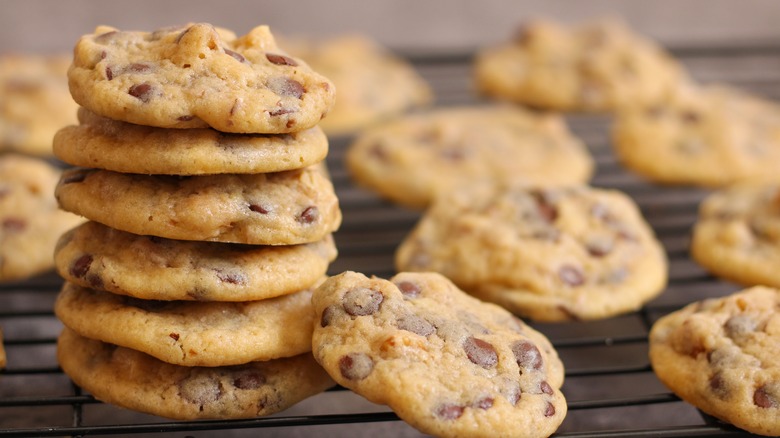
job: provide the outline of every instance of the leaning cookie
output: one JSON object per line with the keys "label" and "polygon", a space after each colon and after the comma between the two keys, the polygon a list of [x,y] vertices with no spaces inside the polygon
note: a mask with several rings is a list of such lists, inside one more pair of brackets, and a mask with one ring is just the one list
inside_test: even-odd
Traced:
{"label": "leaning cookie", "polygon": [[468,185],[481,181],[515,181],[530,185],[558,186],[588,182],[592,174],[594,163],[583,143],[571,134],[560,116],[548,114],[542,115],[511,106],[477,106],[448,108],[406,116],[364,131],[349,147],[346,157],[346,165],[355,180],[394,201],[410,207],[425,207],[439,194],[449,192],[461,185]]}
{"label": "leaning cookie", "polygon": [[482,299],[502,305],[511,311],[541,321],[581,320],[604,318],[635,310],[662,292],[667,280],[667,259],[664,251],[633,201],[622,192],[581,186],[553,189],[535,189],[487,184],[465,188],[439,198],[396,250],[396,266],[399,271],[435,271],[444,274],[464,290]]}
{"label": "leaning cookie", "polygon": [[80,217],[59,209],[53,195],[54,189],[60,176],[61,171],[42,159],[9,154],[0,156],[0,281],[24,279],[50,270],[54,267],[52,252],[59,237],[62,233],[83,221]]}
{"label": "leaning cookie", "polygon": [[780,107],[776,104],[730,87],[715,85],[702,87],[689,84],[681,87],[661,103],[628,105],[617,113],[612,132],[614,150],[621,163],[651,181],[669,184],[688,184],[704,186],[721,186],[752,178],[780,180],[775,163],[780,162]]}
{"label": "leaning cookie", "polygon": [[691,255],[698,263],[717,276],[748,286],[761,285],[780,287],[780,273],[777,268],[780,264],[780,183],[768,183],[750,182],[730,186],[713,193],[702,202],[699,209],[699,215],[694,227],[691,242]]}
{"label": "leaning cookie", "polygon": [[331,235],[310,244],[271,246],[240,245],[218,242],[185,241],[137,235],[110,228],[96,222],[90,221],[63,234],[54,249],[54,260],[58,273],[68,281],[83,286],[148,300],[186,300],[239,302],[265,299],[288,294],[310,287],[326,274],[329,265],[338,253]]}
{"label": "leaning cookie", "polygon": [[322,167],[315,165],[303,169],[265,174],[230,174],[181,177],[171,176],[127,174],[103,170],[76,168],[65,171],[55,191],[56,198],[62,208],[113,228],[140,235],[148,235],[181,240],[215,241],[261,245],[291,245],[320,241],[337,229],[341,222],[341,210],[332,184]]}
{"label": "leaning cookie", "polygon": [[284,48],[309,63],[314,70],[330,79],[337,87],[338,97],[332,109],[319,125],[328,135],[341,135],[353,133],[372,124],[396,116],[413,109],[429,105],[433,99],[433,94],[430,86],[419,74],[410,63],[391,52],[366,36],[354,34],[343,35],[318,42],[294,40],[289,44],[283,40]]}
{"label": "leaning cookie", "polygon": [[66,75],[71,59],[64,55],[9,54],[0,56],[0,151],[12,151],[49,158],[52,154],[52,138],[58,129],[76,122],[76,111],[78,107],[71,97],[68,88]]}
{"label": "leaning cookie", "polygon": [[758,286],[738,292],[730,296],[693,303],[658,320],[650,332],[650,360],[656,374],[661,381],[681,398],[707,413],[753,433],[772,436],[780,436],[780,311],[780,290]]}
{"label": "leaning cookie", "polygon": [[335,102],[335,87],[328,79],[315,72],[301,60],[289,56],[279,48],[267,26],[259,26],[238,39],[232,32],[204,23],[195,23],[180,27],[165,28],[150,32],[124,31],[105,26],[98,27],[94,33],[82,36],[74,49],[74,61],[68,73],[70,90],[76,103],[102,116],[137,124],[167,128],[196,128],[211,127],[220,131],[238,133],[284,133],[305,130],[317,124]]}
{"label": "leaning cookie", "polygon": [[54,309],[56,314],[66,327],[85,337],[138,350],[168,363],[185,366],[226,366],[293,356],[311,351],[311,335],[314,316],[311,305],[311,290],[305,290],[278,298],[237,303],[217,302],[198,302],[141,300],[97,290],[85,288],[66,282],[56,300]]}
{"label": "leaning cookie", "polygon": [[545,109],[565,111],[613,111],[628,103],[657,101],[686,76],[681,66],[657,44],[635,33],[619,21],[605,20],[569,27],[553,22],[538,20],[527,24],[512,41],[479,50],[475,60],[475,80],[477,88],[486,95]]}
{"label": "leaning cookie", "polygon": [[169,364],[137,351],[82,337],[66,328],[58,339],[57,358],[64,372],[78,385],[99,400],[126,408],[168,418],[185,420],[249,418],[268,415],[281,411],[304,399],[319,393],[332,386],[333,382],[308,352],[294,357],[226,367],[187,367]]}
{"label": "leaning cookie", "polygon": [[259,134],[229,134],[210,129],[182,129],[174,130],[136,125],[103,118],[81,107],[78,113],[81,124],[64,127],[54,136],[53,153],[62,161],[75,166],[100,168],[125,173],[169,175],[188,175],[234,173],[268,173],[302,168],[321,162],[328,152],[328,141],[321,129],[317,127],[294,133],[281,135]]}
{"label": "leaning cookie", "polygon": [[370,278],[358,273],[346,272],[330,278],[315,291],[312,300],[317,316],[313,339],[314,356],[336,382],[376,403],[389,405],[402,419],[423,432],[437,436],[488,436],[547,437],[556,430],[566,416],[567,406],[559,388],[563,382],[563,365],[547,339],[501,308],[475,299],[458,290],[449,280],[435,273],[401,273],[389,280]]}

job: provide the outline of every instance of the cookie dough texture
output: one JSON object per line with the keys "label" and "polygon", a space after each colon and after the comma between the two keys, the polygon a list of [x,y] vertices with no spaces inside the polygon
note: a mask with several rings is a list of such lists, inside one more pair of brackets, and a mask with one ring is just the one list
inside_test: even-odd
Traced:
{"label": "cookie dough texture", "polygon": [[84,338],[66,328],[59,337],[57,352],[60,365],[78,386],[86,390],[99,400],[129,409],[169,418],[184,420],[249,418],[268,415],[281,411],[302,400],[323,391],[333,385],[333,381],[308,353],[289,358],[224,367],[185,367],[166,363],[134,350]]}
{"label": "cookie dough texture", "polygon": [[559,389],[563,381],[563,365],[547,339],[498,306],[481,302],[460,291],[447,279],[435,273],[401,273],[389,280],[370,278],[356,272],[345,272],[328,279],[314,293],[312,300],[317,315],[313,339],[314,356],[336,382],[377,403],[389,405],[399,417],[424,433],[436,436],[486,436],[547,437],[555,431],[565,416],[567,408],[565,400]]}
{"label": "cookie dough texture", "polygon": [[71,97],[68,88],[66,75],[71,59],[64,55],[23,54],[8,54],[0,56],[0,151],[11,151],[49,158],[52,154],[52,138],[58,129],[76,122],[76,111],[78,107]]}
{"label": "cookie dough texture", "polygon": [[513,40],[480,50],[475,59],[475,80],[477,88],[488,96],[544,109],[564,111],[613,111],[628,103],[657,101],[685,76],[684,71],[673,58],[654,42],[636,34],[621,22],[613,20],[604,20],[567,27],[551,21],[535,20],[525,25]]}
{"label": "cookie dough texture", "polygon": [[658,320],[654,325],[650,334],[650,359],[654,370],[661,381],[680,397],[705,412],[750,432],[763,435],[780,436],[780,293],[777,289],[759,286],[744,290],[723,298],[714,298],[691,304]]}
{"label": "cookie dough texture", "polygon": [[539,321],[589,320],[608,317],[635,310],[662,292],[667,282],[667,259],[664,251],[633,201],[621,192],[583,186],[553,189],[529,189],[516,186],[482,185],[456,191],[438,199],[396,250],[396,266],[399,271],[435,271],[443,274],[464,290],[481,299],[499,304],[513,312]]}
{"label": "cookie dough texture", "polygon": [[452,191],[463,185],[469,185],[482,181],[512,181],[530,185],[557,186],[584,183],[588,181],[593,173],[594,163],[583,143],[571,134],[560,116],[535,114],[517,107],[505,106],[477,106],[440,109],[424,113],[409,115],[364,131],[349,147],[346,157],[346,164],[353,178],[359,183],[402,205],[419,208],[429,205],[437,195]]}
{"label": "cookie dough texture", "polygon": [[695,224],[691,241],[691,255],[698,263],[717,276],[748,286],[761,285],[780,287],[780,273],[777,268],[780,262],[780,183],[752,182],[734,185],[714,192],[700,204],[698,220]]}
{"label": "cookie dough texture", "polygon": [[329,80],[315,72],[303,61],[288,55],[278,47],[268,27],[258,26],[238,39],[232,32],[203,23],[195,23],[180,27],[164,28],[151,32],[123,31],[105,26],[98,27],[94,33],[82,36],[75,47],[73,64],[68,73],[70,90],[76,102],[95,113],[109,118],[143,125],[167,128],[198,128],[211,127],[220,131],[238,133],[284,133],[305,130],[317,124],[334,103],[336,89]]}
{"label": "cookie dough texture", "polygon": [[113,120],[98,116],[82,107],[78,113],[81,124],[68,126],[57,132],[53,142],[53,153],[66,163],[76,166],[106,169],[118,172],[143,174],[176,175],[267,173],[303,168],[321,162],[328,152],[328,142],[325,135],[318,126],[303,131],[280,135],[256,134],[229,134],[206,128],[182,129],[177,130],[142,126]]}
{"label": "cookie dough texture", "polygon": [[53,195],[54,189],[60,176],[60,171],[42,159],[12,154],[0,155],[0,281],[24,279],[54,268],[52,253],[60,234],[84,221],[77,216],[60,210]]}
{"label": "cookie dough texture", "polygon": [[308,62],[314,70],[332,80],[338,91],[338,98],[332,109],[319,125],[330,135],[343,135],[357,132],[366,127],[378,122],[430,104],[434,101],[431,87],[415,69],[413,65],[364,35],[354,34],[346,34],[316,42],[300,39],[280,42],[286,49]]}
{"label": "cookie dough texture", "polygon": [[629,105],[617,114],[612,131],[614,150],[621,163],[651,181],[668,184],[686,184],[713,187],[721,186],[752,178],[780,180],[775,163],[780,162],[780,106],[735,88],[719,85],[699,86],[687,85],[681,87],[661,103]]}
{"label": "cookie dough texture", "polygon": [[333,185],[321,166],[311,166],[305,169],[265,174],[233,174],[180,177],[172,176],[125,174],[103,170],[76,168],[65,171],[55,191],[56,198],[62,208],[113,228],[139,235],[150,235],[172,239],[227,242],[262,245],[291,245],[320,241],[337,229],[341,222],[341,213]]}
{"label": "cookie dough texture", "polygon": [[197,302],[141,300],[78,286],[66,282],[55,303],[55,312],[63,324],[82,336],[141,351],[165,362],[185,366],[226,366],[293,356],[311,351],[311,336],[314,316],[311,305],[311,291],[307,290],[273,299],[237,303],[217,302]]}
{"label": "cookie dough texture", "polygon": [[328,235],[323,240],[307,244],[274,246],[239,245],[217,242],[179,241],[150,236],[142,236],[121,231],[90,221],[63,234],[56,246],[54,256],[57,271],[63,278],[77,285],[148,300],[247,301],[266,299],[299,291],[312,285],[325,275],[330,262],[336,258],[337,252],[332,236]]}

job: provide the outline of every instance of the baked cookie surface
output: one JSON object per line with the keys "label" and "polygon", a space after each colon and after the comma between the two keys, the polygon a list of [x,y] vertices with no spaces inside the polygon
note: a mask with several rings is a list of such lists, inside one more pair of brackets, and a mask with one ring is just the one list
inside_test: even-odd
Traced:
{"label": "baked cookie surface", "polygon": [[567,185],[587,182],[593,173],[594,163],[583,143],[571,134],[560,116],[552,115],[539,115],[511,106],[485,106],[440,109],[425,113],[411,115],[365,130],[349,147],[346,157],[346,165],[355,180],[394,201],[410,207],[423,207],[429,204],[437,194],[449,192],[459,186],[472,184],[483,180],[515,181],[530,185]]}
{"label": "baked cookie surface", "polygon": [[[566,402],[559,389],[563,381],[563,366],[548,339],[498,306],[478,301],[460,291],[444,277],[434,273],[401,273],[389,280],[369,278],[355,272],[346,272],[330,278],[314,291],[312,301],[317,315],[312,344],[314,356],[335,381],[374,402],[389,405],[402,419],[423,432],[437,436],[500,436],[547,437],[556,430],[566,415]],[[517,425],[505,430],[507,424]]]}
{"label": "baked cookie surface", "polygon": [[308,352],[294,357],[227,367],[187,367],[169,364],[137,351],[85,338],[66,328],[58,339],[57,357],[62,369],[75,383],[99,400],[126,408],[164,417],[183,420],[247,418],[268,415],[281,411],[302,400],[319,393],[332,386],[333,382]]}
{"label": "baked cookie surface", "polygon": [[690,247],[692,256],[698,263],[717,276],[748,286],[761,285],[780,287],[780,273],[777,268],[780,261],[780,183],[765,183],[753,182],[733,185],[710,194],[700,205],[698,219],[694,226]]}
{"label": "baked cookie surface", "polygon": [[52,253],[60,234],[82,222],[82,218],[59,209],[53,194],[54,189],[60,176],[60,171],[42,159],[11,154],[0,156],[0,281],[24,279],[54,268]]}
{"label": "baked cookie surface", "polygon": [[654,101],[660,98],[684,76],[681,67],[655,43],[636,34],[619,21],[603,20],[570,27],[550,21],[536,20],[527,24],[512,41],[480,50],[475,59],[475,81],[478,89],[491,97],[513,101],[544,109],[564,111],[612,111],[628,103]]}
{"label": "baked cookie surface", "polygon": [[204,23],[195,23],[180,27],[165,28],[150,32],[124,31],[105,26],[97,27],[95,33],[81,36],[74,50],[74,61],[68,73],[70,90],[76,102],[99,115],[136,124],[168,128],[196,128],[211,127],[220,131],[238,133],[288,133],[307,129],[318,123],[331,107],[335,98],[335,87],[329,80],[310,69],[303,61],[289,56],[279,48],[267,26],[258,26],[238,39],[232,32]]}
{"label": "baked cookie surface", "polygon": [[654,370],[661,381],[681,398],[707,413],[752,433],[774,436],[780,435],[780,290],[764,287],[753,287],[723,298],[710,299],[691,304],[658,320],[650,332],[650,359]]}
{"label": "baked cookie surface", "polygon": [[330,79],[335,85],[338,91],[338,98],[332,109],[319,125],[328,135],[340,135],[353,133],[377,122],[432,103],[433,93],[429,84],[417,73],[412,65],[400,57],[395,55],[366,36],[354,34],[335,37],[318,42],[310,41],[293,41],[284,48],[306,61],[314,70]]}
{"label": "baked cookie surface", "polygon": [[62,55],[50,55],[16,54],[0,56],[0,150],[18,152],[45,157],[52,156],[52,138],[58,129],[76,122],[76,112],[78,107],[69,94],[67,80],[67,71],[70,64],[69,56]]}
{"label": "baked cookie surface", "polygon": [[621,192],[583,186],[553,189],[529,189],[517,186],[477,185],[440,197],[396,250],[396,268],[400,271],[439,271],[470,294],[501,305],[513,312],[536,320],[553,321],[603,318],[634,310],[663,291],[667,280],[667,260],[663,249],[633,201]]}
{"label": "baked cookie surface", "polygon": [[215,241],[262,245],[290,245],[320,241],[338,228],[341,222],[341,212],[333,186],[324,169],[317,165],[297,170],[265,174],[232,174],[179,177],[171,176],[125,174],[103,170],[76,168],[65,171],[55,191],[55,195],[62,208],[113,228],[140,235],[149,235],[181,240]]}
{"label": "baked cookie surface", "polygon": [[167,363],[185,366],[226,366],[293,356],[311,351],[311,336],[314,317],[311,305],[311,290],[306,290],[272,299],[236,303],[220,302],[198,302],[142,300],[82,287],[66,282],[57,298],[54,308],[57,316],[66,326],[82,336],[141,351]]}
{"label": "baked cookie surface", "polygon": [[321,241],[298,245],[266,246],[241,245],[218,242],[184,241],[137,235],[110,228],[96,222],[90,221],[63,234],[55,247],[54,258],[58,273],[68,281],[83,286],[148,300],[183,300],[236,302],[266,299],[288,294],[310,287],[326,274],[329,264],[336,258],[337,252],[332,236],[328,235]]}
{"label": "baked cookie surface", "polygon": [[268,173],[302,168],[321,162],[328,152],[328,142],[325,135],[318,126],[300,132],[279,135],[261,134],[232,134],[204,128],[198,129],[163,129],[120,122],[98,116],[82,107],[78,113],[80,124],[68,126],[59,131],[54,138],[53,151],[58,158],[74,166],[98,168],[127,173],[167,175],[186,175],[235,173]]}
{"label": "baked cookie surface", "polygon": [[646,105],[630,105],[618,112],[612,129],[613,145],[618,158],[625,166],[652,181],[670,184],[688,184],[704,186],[721,186],[752,178],[780,180],[775,164],[780,160],[780,106],[731,87],[716,85],[702,87],[691,85],[681,87],[661,103]]}

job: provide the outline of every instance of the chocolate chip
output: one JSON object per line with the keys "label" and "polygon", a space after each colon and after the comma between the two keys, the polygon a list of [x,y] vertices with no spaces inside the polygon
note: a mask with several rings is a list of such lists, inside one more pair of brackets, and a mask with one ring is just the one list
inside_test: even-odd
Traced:
{"label": "chocolate chip", "polygon": [[733,338],[742,335],[751,333],[755,331],[757,327],[757,323],[755,319],[749,317],[744,315],[735,315],[727,320],[724,324],[724,331],[728,337]]}
{"label": "chocolate chip", "polygon": [[552,203],[547,195],[540,191],[532,191],[531,196],[535,199],[537,206],[539,216],[547,222],[552,223],[557,219],[558,213],[556,206]]}
{"label": "chocolate chip", "polygon": [[545,417],[550,417],[554,416],[556,412],[555,407],[551,404],[553,403],[548,402],[544,413]]}
{"label": "chocolate chip", "polygon": [[606,237],[601,236],[589,239],[585,246],[588,252],[591,256],[599,258],[605,256],[611,252],[613,248],[613,241]]}
{"label": "chocolate chip", "polygon": [[294,113],[295,111],[294,109],[284,108],[280,108],[278,109],[273,111],[269,111],[269,115],[272,116],[278,116],[286,114]]}
{"label": "chocolate chip", "polygon": [[27,223],[24,219],[18,218],[10,217],[4,219],[2,223],[2,227],[5,232],[10,233],[18,233],[24,231],[27,227]]}
{"label": "chocolate chip", "polygon": [[408,281],[403,281],[396,284],[396,285],[406,299],[412,299],[416,298],[420,295],[421,291],[420,286],[415,283]]}
{"label": "chocolate chip", "polygon": [[305,224],[310,224],[316,222],[319,218],[319,212],[317,206],[309,206],[301,212],[298,218],[298,222]]}
{"label": "chocolate chip", "polygon": [[583,285],[585,282],[585,275],[583,271],[579,268],[573,265],[567,264],[559,267],[558,275],[561,281],[567,285],[574,287]]}
{"label": "chocolate chip", "polygon": [[260,205],[256,204],[250,204],[249,207],[250,210],[261,214],[267,214],[271,211]]}
{"label": "chocolate chip", "polygon": [[514,407],[520,399],[522,394],[522,390],[517,382],[512,382],[512,386],[502,391],[502,392],[508,401]]}
{"label": "chocolate chip", "polygon": [[339,368],[342,376],[350,380],[361,380],[367,377],[372,372],[374,364],[373,360],[367,355],[363,353],[352,353],[342,357],[339,361]]}
{"label": "chocolate chip", "polygon": [[179,394],[184,400],[199,405],[202,409],[204,405],[215,402],[221,398],[223,391],[220,382],[212,378],[195,374],[178,382]]}
{"label": "chocolate chip", "polygon": [[147,83],[143,83],[139,84],[136,84],[130,87],[128,91],[128,94],[141,100],[142,102],[147,103],[153,96],[154,89],[151,84]]}
{"label": "chocolate chip", "polygon": [[173,339],[174,341],[178,341],[180,339],[180,335],[177,333],[173,333],[173,332],[169,334],[169,337]]}
{"label": "chocolate chip", "polygon": [[234,51],[228,49],[224,49],[225,53],[242,63],[246,63],[246,58],[242,55]]}
{"label": "chocolate chip", "polygon": [[283,55],[267,53],[266,58],[272,63],[278,65],[296,66],[299,64],[295,60],[289,57]]}
{"label": "chocolate chip", "polygon": [[537,370],[541,369],[543,362],[542,355],[536,346],[532,342],[522,340],[516,342],[511,346],[518,365],[523,369],[532,370]]}
{"label": "chocolate chip", "polygon": [[547,381],[542,381],[540,384],[540,391],[545,394],[552,395],[554,391]]}
{"label": "chocolate chip", "polygon": [[321,327],[327,327],[332,322],[336,315],[337,310],[336,306],[332,305],[324,309],[322,314],[320,323]]}
{"label": "chocolate chip", "polygon": [[486,410],[492,407],[494,403],[494,398],[490,397],[485,397],[478,400],[474,403],[474,406],[480,409]]}
{"label": "chocolate chip", "polygon": [[248,390],[256,389],[262,387],[266,382],[266,377],[256,371],[252,370],[246,370],[233,379],[233,386],[239,389]]}
{"label": "chocolate chip", "polygon": [[142,63],[133,63],[128,66],[126,70],[133,72],[139,73],[143,73],[151,71],[152,67],[150,65]]}
{"label": "chocolate chip", "polygon": [[280,76],[271,78],[268,82],[268,88],[278,95],[283,96],[292,96],[300,99],[306,91],[301,83],[291,78]]}
{"label": "chocolate chip", "polygon": [[86,275],[90,268],[93,261],[93,257],[89,254],[85,254],[78,258],[72,265],[69,272],[73,276],[77,278],[82,278]]}
{"label": "chocolate chip", "polygon": [[483,340],[469,336],[464,342],[462,346],[467,356],[471,362],[484,368],[489,369],[495,367],[498,362],[498,356],[494,347],[489,343]]}
{"label": "chocolate chip", "polygon": [[451,404],[444,404],[439,406],[436,410],[436,416],[446,420],[453,420],[457,419],[462,416],[465,408],[462,406]]}
{"label": "chocolate chip", "polygon": [[194,119],[194,116],[192,115],[184,115],[177,118],[178,122],[179,121],[185,122],[190,121]]}
{"label": "chocolate chip", "polygon": [[107,66],[105,70],[105,73],[107,80],[111,81],[114,77],[114,72],[113,74],[112,66]]}
{"label": "chocolate chip", "polygon": [[430,323],[424,319],[414,314],[410,314],[397,318],[396,325],[399,329],[408,331],[419,335],[425,337],[435,332],[435,327]]}
{"label": "chocolate chip", "polygon": [[753,400],[755,405],[762,408],[776,408],[780,407],[780,387],[780,383],[775,383],[773,384],[769,384],[759,387],[754,393]]}
{"label": "chocolate chip", "polygon": [[221,269],[214,268],[213,270],[215,271],[218,279],[224,283],[235,284],[241,285],[246,283],[246,277],[243,273],[235,272],[226,272]]}
{"label": "chocolate chip", "polygon": [[727,383],[723,378],[719,372],[710,377],[709,382],[709,386],[711,390],[718,398],[722,399],[726,399],[730,392]]}
{"label": "chocolate chip", "polygon": [[366,288],[355,288],[346,292],[343,297],[343,306],[346,312],[353,316],[364,316],[373,314],[378,311],[384,298],[381,292]]}
{"label": "chocolate chip", "polygon": [[93,274],[88,274],[86,277],[87,282],[89,283],[90,287],[94,289],[98,289],[102,290],[104,286],[104,284],[103,280],[100,276]]}

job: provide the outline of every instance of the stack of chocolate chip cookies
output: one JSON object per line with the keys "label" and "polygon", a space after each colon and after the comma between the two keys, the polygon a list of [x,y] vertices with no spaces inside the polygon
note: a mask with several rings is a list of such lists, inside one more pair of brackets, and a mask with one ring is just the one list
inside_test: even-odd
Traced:
{"label": "stack of chocolate chip cookies", "polygon": [[79,105],[79,125],[61,129],[54,138],[54,154],[75,167],[64,172],[55,193],[60,207],[90,220],[62,236],[54,253],[57,270],[67,280],[54,308],[65,326],[58,345],[58,358],[64,371],[79,385],[98,399],[135,410],[176,419],[253,417],[277,412],[334,384],[311,356],[312,323],[311,289],[319,284],[337,253],[331,234],[341,223],[339,204],[323,162],[328,150],[327,139],[317,124],[335,102],[334,84],[278,48],[267,26],[257,27],[241,38],[206,23],[149,32],[130,32],[102,27],[78,40],[68,77],[72,95]]}

